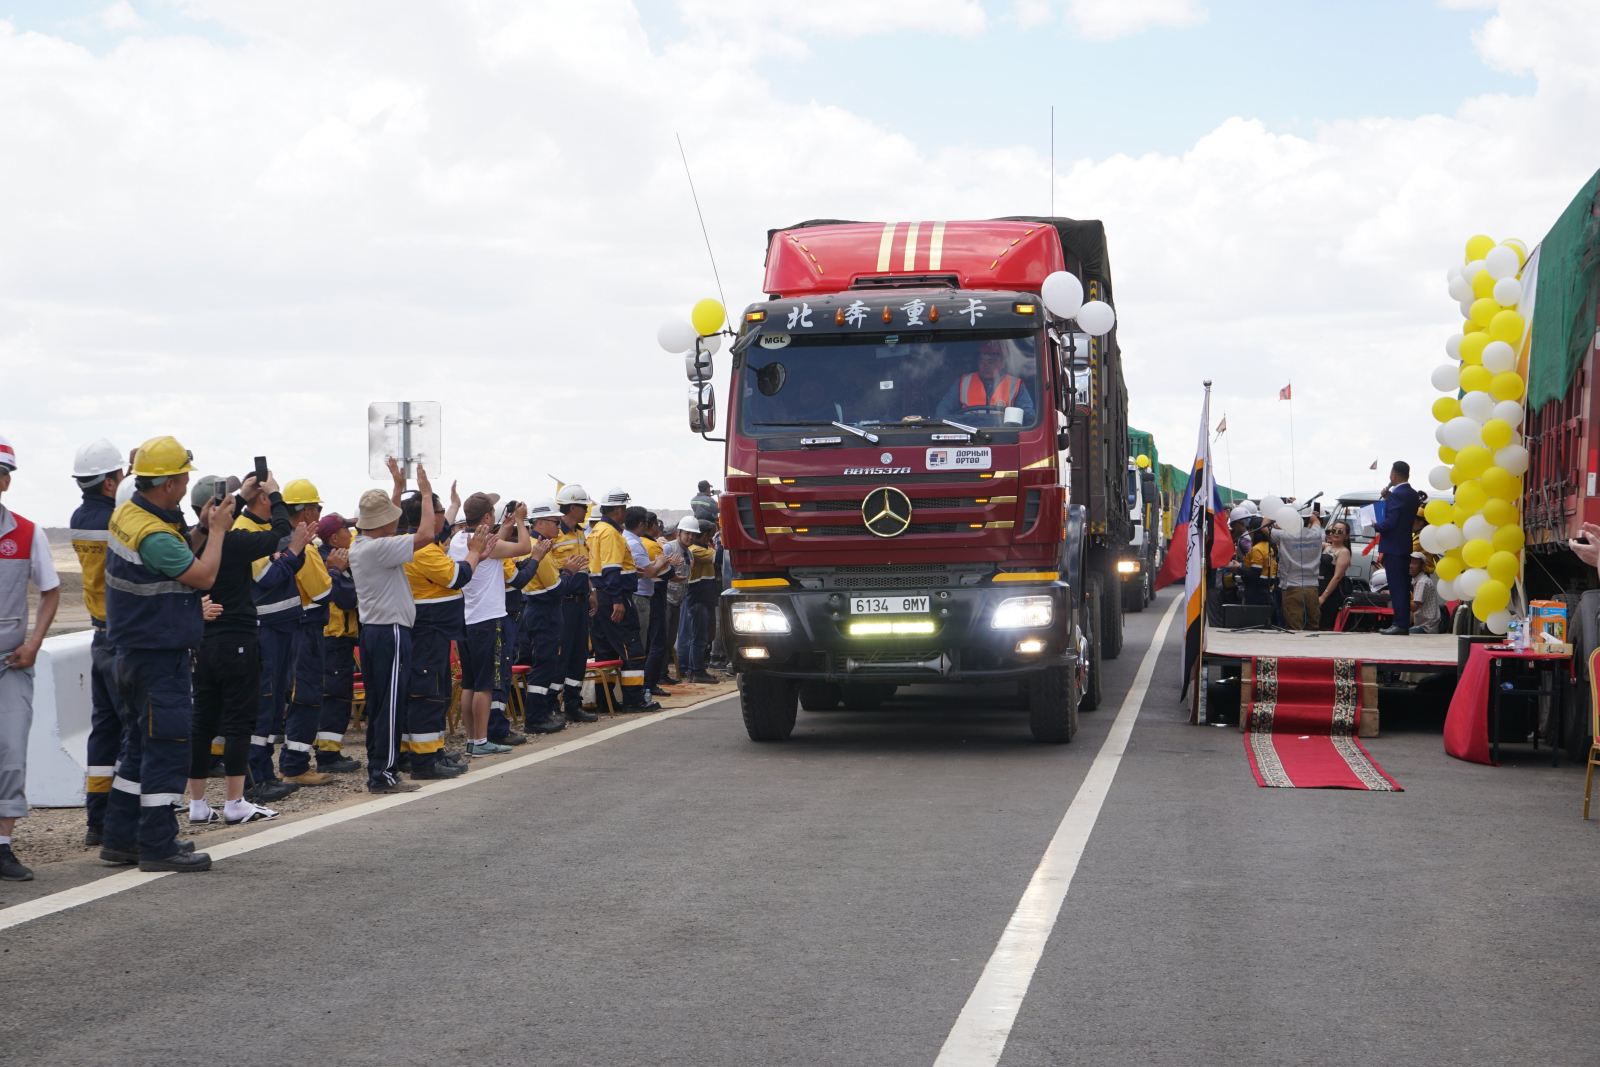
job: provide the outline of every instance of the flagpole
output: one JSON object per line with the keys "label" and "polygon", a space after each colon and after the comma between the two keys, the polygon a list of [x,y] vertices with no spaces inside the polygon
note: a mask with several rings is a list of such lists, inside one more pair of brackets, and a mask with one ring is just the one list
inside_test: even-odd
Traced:
{"label": "flagpole", "polygon": [[[1231,459],[1231,439],[1225,441],[1225,450],[1227,451],[1229,467],[1230,481],[1236,480],[1232,472]],[[1224,412],[1223,426],[1226,426],[1226,412]],[[1234,488],[1237,486],[1237,481]]]}
{"label": "flagpole", "polygon": [[1298,500],[1296,478],[1294,429],[1293,414],[1292,381],[1289,386],[1289,412],[1291,447],[1291,495]]}
{"label": "flagpole", "polygon": [[[1210,493],[1204,491],[1206,481],[1214,481],[1214,476],[1209,475],[1210,455],[1203,457],[1201,485],[1191,496],[1191,524],[1199,519],[1201,557],[1199,563],[1198,653],[1195,658],[1192,682],[1194,687],[1191,708],[1191,724],[1198,724],[1204,703],[1203,684],[1203,662],[1207,607],[1209,550],[1206,545],[1205,537],[1210,528]],[[1205,395],[1201,428],[1209,428],[1209,404],[1212,382],[1204,380]],[[1199,511],[1195,510],[1195,502],[1199,502]]]}

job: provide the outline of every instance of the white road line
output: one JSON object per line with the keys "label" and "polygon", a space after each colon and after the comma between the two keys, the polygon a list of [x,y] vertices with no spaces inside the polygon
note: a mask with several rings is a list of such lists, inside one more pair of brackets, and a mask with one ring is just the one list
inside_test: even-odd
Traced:
{"label": "white road line", "polygon": [[[724,694],[681,708],[666,710],[631,719],[565,743],[502,762],[481,771],[475,771],[458,778],[430,783],[411,793],[387,795],[293,822],[272,824],[262,831],[203,849],[215,861],[230,858],[358,818],[476,784],[564,755],[706,706],[735,694]],[[170,876],[168,872],[126,870],[79,886],[0,910],[0,931]]]}
{"label": "white road line", "polygon": [[977,983],[935,1060],[935,1067],[991,1067],[998,1062],[1123,755],[1170,626],[1184,599],[1179,595],[1163,616],[1107,737],[1065,815]]}

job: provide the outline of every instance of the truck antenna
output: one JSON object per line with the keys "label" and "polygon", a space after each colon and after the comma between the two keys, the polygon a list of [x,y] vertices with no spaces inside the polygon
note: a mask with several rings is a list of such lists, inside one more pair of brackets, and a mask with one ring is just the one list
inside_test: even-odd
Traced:
{"label": "truck antenna", "polygon": [[1055,130],[1054,117],[1055,107],[1051,104],[1050,112],[1050,216],[1054,218],[1055,168],[1055,143],[1054,136]]}
{"label": "truck antenna", "polygon": [[705,241],[720,299],[725,309],[727,304],[720,281],[720,275],[717,268],[703,215],[695,189],[685,151],[682,144],[681,135],[675,132],[675,136],[679,147],[689,185]]}

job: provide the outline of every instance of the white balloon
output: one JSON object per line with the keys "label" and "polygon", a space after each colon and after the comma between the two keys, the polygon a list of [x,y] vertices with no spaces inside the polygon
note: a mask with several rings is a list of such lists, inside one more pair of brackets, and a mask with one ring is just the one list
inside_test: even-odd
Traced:
{"label": "white balloon", "polygon": [[1511,614],[1506,608],[1490,613],[1485,623],[1486,627],[1493,633],[1503,635],[1507,632],[1511,619]]}
{"label": "white balloon", "polygon": [[1436,426],[1435,433],[1436,441],[1441,445],[1446,445],[1445,435],[1447,429],[1448,423],[1441,423]]}
{"label": "white balloon", "polygon": [[1299,529],[1304,525],[1297,509],[1289,505],[1285,505],[1273,515],[1273,520],[1281,529],[1292,530]]}
{"label": "white balloon", "polygon": [[1462,572],[1455,581],[1456,587],[1461,600],[1470,600],[1474,598],[1482,584],[1490,578],[1486,569],[1480,568],[1470,568]]}
{"label": "white balloon", "polygon": [[1445,364],[1435,368],[1431,375],[1431,383],[1436,390],[1447,392],[1455,392],[1459,387],[1459,367],[1455,364]]}
{"label": "white balloon", "polygon": [[1441,465],[1433,468],[1430,472],[1428,478],[1429,484],[1435,489],[1442,492],[1446,492],[1450,490],[1453,484],[1450,479],[1450,470],[1448,466]]}
{"label": "white balloon", "polygon": [[1485,268],[1485,261],[1480,259],[1469,262],[1462,268],[1462,276],[1471,282],[1479,271]]}
{"label": "white balloon", "polygon": [[1459,599],[1459,592],[1455,580],[1439,579],[1436,586],[1440,602],[1447,602]]}
{"label": "white balloon", "polygon": [[1501,244],[1493,249],[1485,256],[1484,267],[1496,281],[1515,278],[1521,268],[1521,261],[1515,249]]}
{"label": "white balloon", "polygon": [[1460,528],[1451,522],[1436,528],[1435,539],[1444,553],[1463,546],[1466,539]]}
{"label": "white balloon", "polygon": [[1484,367],[1492,373],[1497,374],[1510,370],[1516,365],[1516,355],[1511,345],[1502,341],[1493,341],[1486,345],[1482,353],[1481,362]]}
{"label": "white balloon", "polygon": [[1449,335],[1444,346],[1447,354],[1452,360],[1460,361],[1460,347],[1464,335],[1458,332]]}
{"label": "white balloon", "polygon": [[1463,318],[1470,319],[1471,315],[1471,308],[1474,301],[1470,299],[1460,301],[1460,308]]}
{"label": "white balloon", "polygon": [[1096,337],[1106,335],[1115,325],[1115,313],[1110,305],[1098,300],[1091,300],[1083,304],[1076,316],[1076,320],[1086,333]]}
{"label": "white balloon", "polygon": [[1481,444],[1481,424],[1468,416],[1462,415],[1452,419],[1446,425],[1445,444],[1458,451],[1464,448]]}
{"label": "white balloon", "polygon": [[1450,297],[1460,302],[1469,302],[1475,298],[1469,281],[1458,275],[1449,282],[1448,290]]}
{"label": "white balloon", "polygon": [[1465,264],[1454,264],[1447,271],[1447,282],[1459,277]]}
{"label": "white balloon", "polygon": [[1259,514],[1269,517],[1274,517],[1284,506],[1282,499],[1274,496],[1264,496],[1259,503]]}
{"label": "white balloon", "polygon": [[1478,540],[1492,540],[1496,527],[1480,513],[1470,516],[1463,524],[1461,528],[1465,541]]}
{"label": "white balloon", "polygon": [[1509,308],[1519,304],[1523,296],[1523,285],[1516,277],[1507,277],[1496,282],[1493,292],[1493,296],[1497,303]]}
{"label": "white balloon", "polygon": [[1523,406],[1516,400],[1506,400],[1496,404],[1494,411],[1494,417],[1504,420],[1516,430],[1521,426],[1524,415]]}
{"label": "white balloon", "polygon": [[1437,526],[1425,526],[1418,536],[1419,545],[1423,550],[1436,555],[1440,555],[1445,551],[1438,547],[1436,539]]}
{"label": "white balloon", "polygon": [[1076,317],[1083,305],[1083,290],[1080,280],[1074,275],[1065,271],[1056,271],[1047,276],[1041,286],[1041,298],[1047,310],[1057,318],[1068,319]]}
{"label": "white balloon", "polygon": [[698,335],[690,322],[682,320],[670,320],[658,329],[658,342],[664,350],[675,355],[691,350]]}
{"label": "white balloon", "polygon": [[1460,405],[1463,415],[1479,424],[1486,422],[1493,416],[1495,402],[1491,395],[1483,391],[1473,391],[1463,395],[1460,401]]}
{"label": "white balloon", "polygon": [[1258,505],[1254,502],[1247,499],[1242,502],[1242,506],[1246,507],[1252,515],[1259,514],[1260,510]]}
{"label": "white balloon", "polygon": [[715,354],[720,350],[722,339],[721,334],[714,334],[698,338],[700,350],[709,354]]}
{"label": "white balloon", "polygon": [[1529,455],[1527,449],[1519,444],[1513,444],[1499,450],[1494,454],[1494,463],[1514,476],[1521,476],[1527,472],[1529,465]]}

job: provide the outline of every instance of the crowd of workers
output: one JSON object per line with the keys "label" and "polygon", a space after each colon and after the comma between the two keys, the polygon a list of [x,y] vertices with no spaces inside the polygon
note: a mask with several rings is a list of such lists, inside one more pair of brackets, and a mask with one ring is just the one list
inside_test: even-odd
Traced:
{"label": "crowd of workers", "polygon": [[[394,487],[364,492],[353,520],[328,510],[309,479],[279,484],[262,460],[246,477],[196,476],[192,454],[171,436],[149,439],[127,458],[104,439],[78,449],[73,474],[84,496],[70,523],[91,624],[92,725],[88,742],[86,846],[99,846],[101,859],[150,871],[206,871],[210,858],[179,837],[177,812],[187,803],[189,824],[241,824],[277,818],[272,802],[362,769],[371,793],[412,792],[416,781],[459,777],[471,758],[505,753],[526,741],[505,712],[515,693],[528,733],[551,733],[598,716],[584,707],[582,691],[591,663],[613,666],[624,710],[654,710],[676,660],[678,685],[716,683],[715,604],[725,578],[714,498],[706,481],[672,531],[619,487],[593,500],[580,485],[562,485],[553,499],[518,501],[480,492],[442,502],[419,465],[412,490],[399,463],[389,461]],[[28,814],[25,789],[34,664],[59,602],[59,584],[43,529],[0,505],[0,880],[32,879],[10,846],[15,820]],[[366,761],[341,752],[358,691],[366,709]],[[446,748],[447,721],[458,681],[463,750]],[[0,437],[0,498],[17,466],[13,447]],[[205,797],[208,778],[225,778],[224,805],[214,810]],[[41,591],[36,622],[28,632],[28,584]]]}
{"label": "crowd of workers", "polygon": [[1439,633],[1449,624],[1438,596],[1433,557],[1423,550],[1418,536],[1427,523],[1422,510],[1427,496],[1409,486],[1409,465],[1398,461],[1391,472],[1391,486],[1384,492],[1384,516],[1374,527],[1379,539],[1367,549],[1380,548],[1370,580],[1358,583],[1349,572],[1354,558],[1350,522],[1342,517],[1323,526],[1324,516],[1315,505],[1298,508],[1299,528],[1285,528],[1259,512],[1249,500],[1233,508],[1228,519],[1235,552],[1230,563],[1213,571],[1212,624],[1223,625],[1227,603],[1251,605],[1267,609],[1266,623],[1292,630],[1334,630],[1340,609],[1351,603],[1390,606],[1392,624],[1381,631],[1388,634]]}

